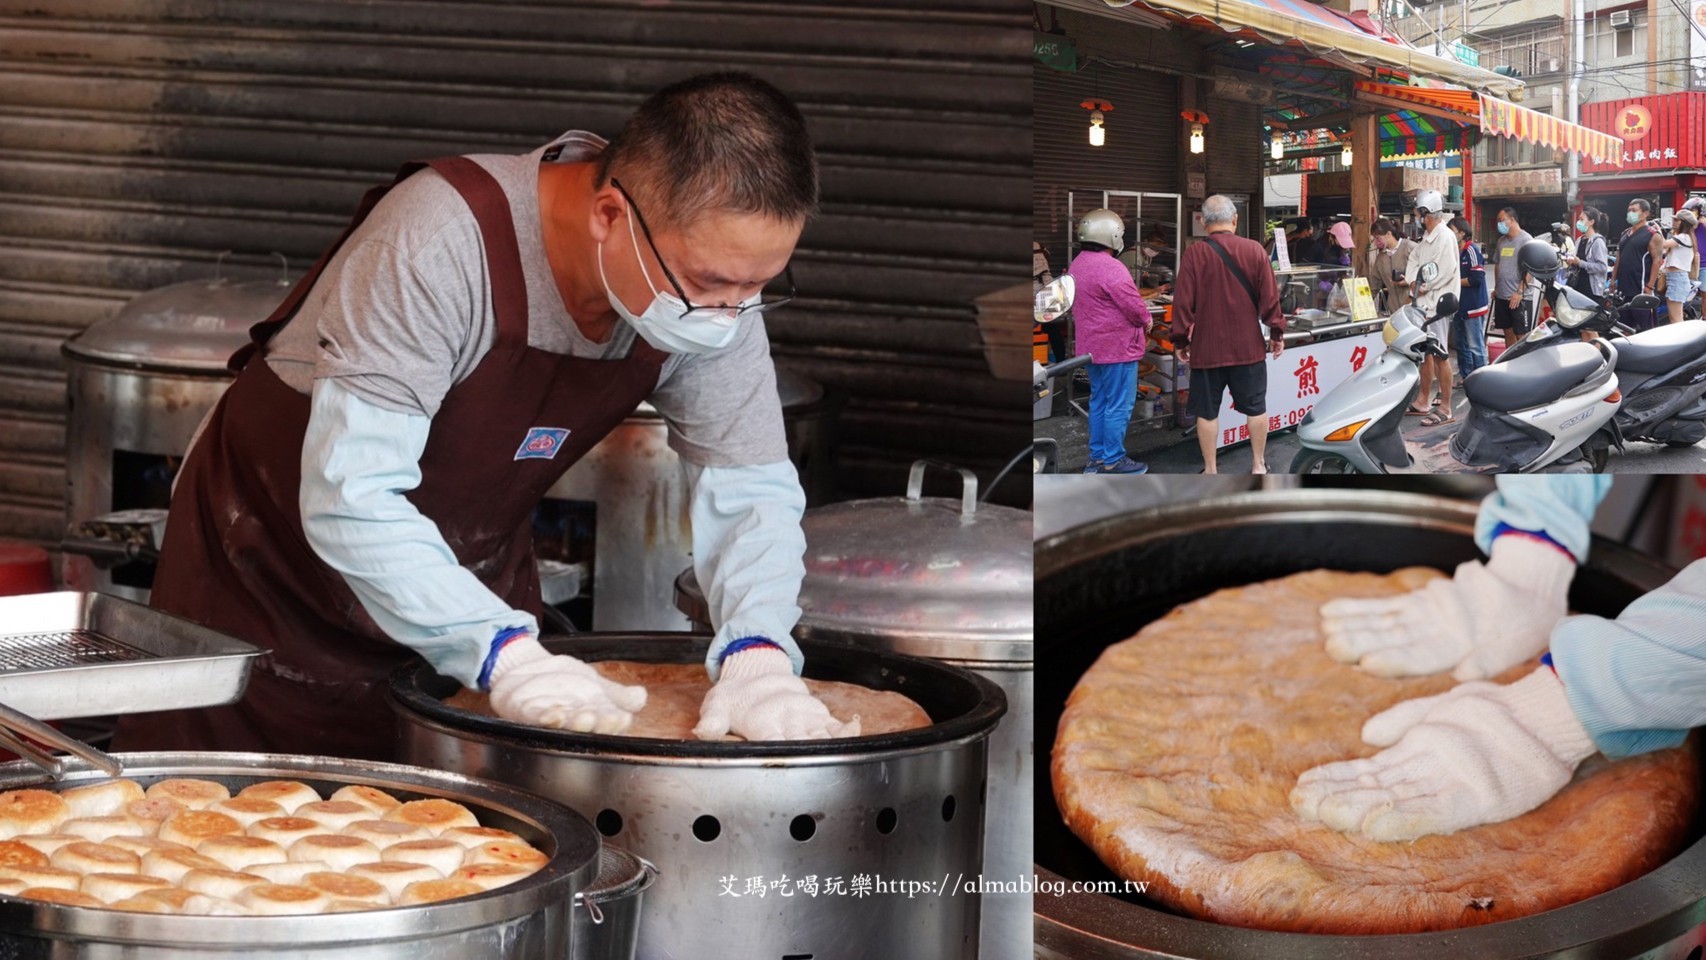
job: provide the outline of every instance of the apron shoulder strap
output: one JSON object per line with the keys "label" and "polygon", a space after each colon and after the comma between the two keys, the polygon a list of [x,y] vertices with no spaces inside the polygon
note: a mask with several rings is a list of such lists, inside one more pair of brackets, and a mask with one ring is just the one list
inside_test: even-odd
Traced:
{"label": "apron shoulder strap", "polygon": [[334,255],[389,190],[426,165],[422,162],[412,161],[401,167],[391,183],[371,188],[364,193],[350,222],[333,243],[327,248],[298,282],[270,316],[250,327],[250,341],[238,349],[228,361],[227,366],[233,373],[240,373],[252,357],[295,316],[307,294]]}
{"label": "apron shoulder strap", "polygon": [[497,331],[496,341],[508,345],[525,345],[527,336],[527,306],[525,285],[508,198],[493,177],[468,157],[454,156],[403,164],[390,184],[373,187],[364,193],[349,224],[290,291],[271,315],[250,328],[250,339],[229,360],[227,366],[234,373],[240,373],[254,355],[296,315],[309,292],[335,254],[392,188],[423,168],[431,166],[465,198],[480,228],[492,284]]}
{"label": "apron shoulder strap", "polygon": [[449,182],[463,198],[473,214],[481,232],[490,283],[496,327],[494,347],[526,347],[528,334],[528,305],[525,278],[509,199],[495,178],[475,161],[462,155],[428,160],[429,165]]}

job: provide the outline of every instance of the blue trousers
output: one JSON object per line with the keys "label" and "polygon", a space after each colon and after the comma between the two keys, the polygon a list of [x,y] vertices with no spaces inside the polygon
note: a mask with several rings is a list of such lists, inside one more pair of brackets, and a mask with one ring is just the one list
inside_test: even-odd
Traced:
{"label": "blue trousers", "polygon": [[1488,363],[1485,335],[1487,318],[1485,314],[1471,318],[1460,312],[1451,320],[1451,338],[1457,354],[1459,375],[1463,378]]}
{"label": "blue trousers", "polygon": [[1120,462],[1126,455],[1124,442],[1136,399],[1138,361],[1109,364],[1089,364],[1087,368],[1092,391],[1089,408],[1089,456],[1092,461],[1111,464]]}

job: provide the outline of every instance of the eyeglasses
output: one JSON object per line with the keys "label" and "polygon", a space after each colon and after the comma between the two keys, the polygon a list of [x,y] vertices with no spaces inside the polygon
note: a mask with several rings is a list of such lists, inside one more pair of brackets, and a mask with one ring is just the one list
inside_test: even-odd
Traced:
{"label": "eyeglasses", "polygon": [[617,179],[612,178],[611,182],[626,200],[651,250],[678,297],[688,307],[683,318],[719,319],[733,321],[745,316],[761,314],[791,302],[797,291],[791,271],[791,264],[784,268],[783,278],[789,291],[784,296],[761,298],[758,302],[740,306],[732,305],[706,306],[696,305],[691,302],[675,276],[665,263],[655,243],[644,218],[631,196]]}

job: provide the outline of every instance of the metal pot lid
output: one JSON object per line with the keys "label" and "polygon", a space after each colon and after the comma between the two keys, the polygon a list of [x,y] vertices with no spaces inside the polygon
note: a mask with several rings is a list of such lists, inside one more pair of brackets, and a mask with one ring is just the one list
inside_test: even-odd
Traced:
{"label": "metal pot lid", "polygon": [[[978,503],[976,475],[963,468],[920,460],[911,465],[906,496],[845,502],[806,511],[802,522],[807,542],[798,635],[868,644],[901,653],[967,662],[1011,662],[1032,660],[1032,516],[1029,511]],[[923,473],[930,464],[959,472],[963,485],[960,500],[922,497]]]}
{"label": "metal pot lid", "polygon": [[127,303],[113,316],[93,324],[67,341],[63,348],[68,355],[110,364],[200,373],[225,373],[227,360],[249,339],[249,327],[267,318],[291,289],[285,280],[236,282],[217,279],[174,284],[142,293]]}
{"label": "metal pot lid", "polygon": [[[806,570],[799,601],[803,613],[795,635],[870,645],[905,654],[970,663],[1028,662],[1033,659],[1032,554],[1032,514],[1028,511],[976,502],[976,475],[955,466],[965,482],[961,500],[921,497],[925,460],[913,464],[906,496],[843,502],[805,511],[802,522],[807,542]],[[709,624],[709,610],[691,567],[676,582],[677,606],[692,620]]]}

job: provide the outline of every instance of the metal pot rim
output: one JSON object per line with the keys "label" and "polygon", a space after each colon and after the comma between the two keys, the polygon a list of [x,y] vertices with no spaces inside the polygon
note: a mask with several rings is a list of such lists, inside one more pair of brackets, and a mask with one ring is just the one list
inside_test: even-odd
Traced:
{"label": "metal pot rim", "polygon": [[[1048,950],[1069,941],[1075,960],[1110,960],[1130,956],[1131,944],[1167,957],[1261,957],[1270,960],[1459,960],[1466,956],[1531,957],[1632,957],[1686,931],[1698,921],[1692,914],[1706,898],[1706,837],[1702,837],[1660,867],[1633,881],[1581,901],[1538,914],[1478,926],[1415,934],[1365,935],[1306,934],[1235,927],[1171,914],[1098,893],[1036,894],[1037,944]],[[1472,533],[1478,505],[1434,496],[1383,491],[1291,490],[1242,493],[1116,515],[1063,531],[1037,542],[1036,575],[1039,582],[1099,556],[1197,529],[1242,525],[1255,519],[1306,522],[1359,520]],[[1593,565],[1612,563],[1630,569],[1630,579],[1652,588],[1667,581],[1676,572],[1664,564],[1597,536],[1589,553]],[[1035,864],[1039,882],[1070,884],[1071,880]],[[1577,954],[1587,944],[1602,952]]]}
{"label": "metal pot rim", "polygon": [[[543,869],[513,884],[461,899],[434,904],[335,914],[233,917],[160,915],[0,899],[0,929],[28,930],[101,942],[149,944],[200,949],[219,944],[246,943],[267,946],[323,946],[413,939],[507,922],[566,902],[595,878],[600,841],[592,825],[562,805],[508,786],[453,773],[399,764],[315,756],[202,752],[141,752],[115,754],[125,765],[124,776],[138,779],[177,776],[319,779],[452,799],[497,811],[534,826],[560,846]],[[25,761],[0,764],[0,789],[53,786],[53,779]],[[76,758],[64,758],[67,775],[60,788],[84,779],[105,779],[107,774]]]}
{"label": "metal pot rim", "polygon": [[[645,764],[705,766],[776,766],[780,760],[788,764],[865,762],[938,749],[943,746],[986,738],[1007,709],[1006,697],[998,685],[972,672],[931,660],[825,641],[801,641],[808,678],[834,680],[849,676],[871,688],[908,694],[928,711],[931,705],[918,698],[920,680],[958,684],[958,699],[973,701],[964,712],[924,728],[876,736],[806,741],[746,742],[679,741],[555,731],[472,714],[445,706],[430,690],[455,684],[421,663],[393,672],[386,687],[393,708],[411,722],[424,724],[459,738],[499,743],[533,752],[587,756]],[[621,659],[666,663],[702,663],[712,638],[681,633],[590,633],[546,640],[547,649],[574,653],[587,660]],[[609,656],[589,655],[588,642],[600,648],[590,653],[609,652]],[[824,667],[839,668],[837,676],[824,676]],[[859,671],[861,665],[882,667]]]}

